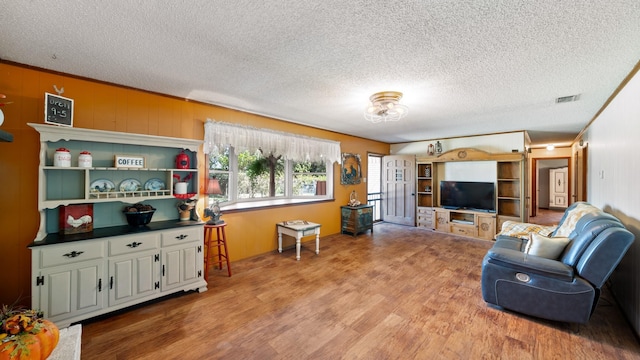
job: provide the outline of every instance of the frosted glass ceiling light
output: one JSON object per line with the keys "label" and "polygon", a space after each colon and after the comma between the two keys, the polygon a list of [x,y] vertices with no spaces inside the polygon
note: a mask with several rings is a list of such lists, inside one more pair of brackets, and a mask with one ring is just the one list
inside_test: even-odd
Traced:
{"label": "frosted glass ceiling light", "polygon": [[374,123],[393,121],[397,121],[404,117],[408,114],[408,107],[399,103],[399,101],[403,96],[402,92],[390,91],[376,93],[370,96],[370,103],[366,108],[364,114],[365,119]]}

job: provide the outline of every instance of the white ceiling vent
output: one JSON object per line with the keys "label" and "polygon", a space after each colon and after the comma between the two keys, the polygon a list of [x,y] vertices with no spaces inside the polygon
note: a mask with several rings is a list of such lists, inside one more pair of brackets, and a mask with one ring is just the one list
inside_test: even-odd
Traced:
{"label": "white ceiling vent", "polygon": [[578,95],[574,95],[561,97],[556,98],[556,103],[564,103],[578,101],[580,97],[580,94],[576,94]]}

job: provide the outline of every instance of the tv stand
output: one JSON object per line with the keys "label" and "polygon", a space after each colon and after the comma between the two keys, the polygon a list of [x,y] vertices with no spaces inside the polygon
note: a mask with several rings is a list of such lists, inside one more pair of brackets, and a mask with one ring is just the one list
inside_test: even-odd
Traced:
{"label": "tv stand", "polygon": [[485,211],[479,211],[459,209],[449,209],[442,207],[434,207],[435,215],[435,228],[434,230],[458,235],[491,240],[495,237],[496,231],[496,217],[495,213],[489,213]]}

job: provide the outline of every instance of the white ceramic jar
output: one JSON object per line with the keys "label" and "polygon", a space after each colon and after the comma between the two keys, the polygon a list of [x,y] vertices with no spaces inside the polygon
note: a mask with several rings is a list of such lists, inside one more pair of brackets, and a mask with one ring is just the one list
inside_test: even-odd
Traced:
{"label": "white ceramic jar", "polygon": [[188,183],[186,182],[176,182],[174,186],[174,193],[177,194],[187,194],[188,187]]}
{"label": "white ceramic jar", "polygon": [[65,148],[58,148],[55,153],[54,156],[54,166],[59,167],[70,167],[71,165],[71,155],[69,150]]}
{"label": "white ceramic jar", "polygon": [[78,166],[84,168],[88,168],[92,167],[92,156],[90,152],[88,151],[82,151],[79,156],[78,159]]}

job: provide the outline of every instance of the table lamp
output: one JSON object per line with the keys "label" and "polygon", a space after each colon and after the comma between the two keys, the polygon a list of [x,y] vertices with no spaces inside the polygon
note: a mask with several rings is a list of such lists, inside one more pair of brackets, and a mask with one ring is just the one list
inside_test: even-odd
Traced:
{"label": "table lamp", "polygon": [[[221,215],[221,211],[217,198],[214,203],[208,208],[204,209],[205,216],[209,216],[210,218],[207,222],[208,225],[216,225],[224,223],[224,221],[220,219]],[[219,182],[216,178],[212,178],[208,180],[207,187],[206,195],[218,195],[222,194]]]}

